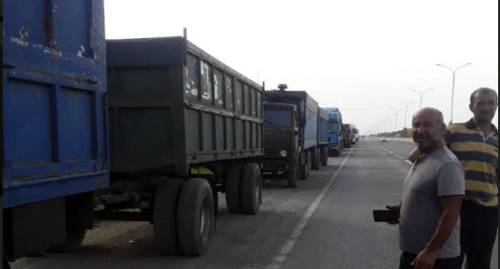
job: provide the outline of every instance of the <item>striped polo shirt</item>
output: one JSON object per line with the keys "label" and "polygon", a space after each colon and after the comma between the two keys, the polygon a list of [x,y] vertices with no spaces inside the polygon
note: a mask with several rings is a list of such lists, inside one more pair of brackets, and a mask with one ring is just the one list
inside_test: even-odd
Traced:
{"label": "striped polo shirt", "polygon": [[483,134],[476,125],[472,118],[468,122],[449,126],[444,132],[443,137],[446,142],[447,146],[457,157],[461,162],[465,172],[465,188],[466,192],[465,197],[466,200],[471,200],[481,205],[489,207],[498,207],[498,187],[497,183],[498,177],[498,130],[492,123],[492,132],[488,135]]}

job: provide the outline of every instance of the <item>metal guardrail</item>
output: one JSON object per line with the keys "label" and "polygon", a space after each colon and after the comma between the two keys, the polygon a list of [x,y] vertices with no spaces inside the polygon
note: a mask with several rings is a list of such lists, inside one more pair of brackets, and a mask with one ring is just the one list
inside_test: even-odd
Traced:
{"label": "metal guardrail", "polygon": [[414,143],[413,139],[411,138],[386,138],[386,140],[391,141],[398,141],[403,142]]}

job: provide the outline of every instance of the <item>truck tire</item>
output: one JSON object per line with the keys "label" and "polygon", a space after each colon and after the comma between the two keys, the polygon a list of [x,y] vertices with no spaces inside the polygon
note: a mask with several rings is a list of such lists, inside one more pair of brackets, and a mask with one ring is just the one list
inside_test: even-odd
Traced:
{"label": "truck tire", "polygon": [[153,209],[153,220],[155,244],[160,253],[167,255],[174,255],[178,254],[180,249],[177,237],[177,223],[176,219],[177,213],[177,202],[184,182],[180,179],[173,178],[167,180],[161,184],[155,193]]}
{"label": "truck tire", "polygon": [[299,178],[299,173],[298,169],[293,169],[295,170],[288,170],[287,173],[288,187],[292,188],[296,188],[297,186],[297,182]]}
{"label": "truck tire", "polygon": [[246,214],[257,214],[258,211],[262,202],[262,179],[259,165],[255,163],[246,163],[243,168],[243,172],[241,180],[241,204],[242,212]]}
{"label": "truck tire", "polygon": [[321,163],[321,159],[320,148],[314,148],[314,155],[312,167],[313,170],[319,170],[320,168]]}
{"label": "truck tire", "polygon": [[310,150],[308,150],[307,153],[307,167],[308,165],[307,173],[308,171],[307,176],[308,179],[310,177],[310,173],[312,170],[312,155]]}
{"label": "truck tire", "polygon": [[242,213],[241,204],[240,184],[242,175],[243,166],[240,164],[231,165],[227,172],[225,180],[225,187],[226,201],[228,212],[234,214]]}
{"label": "truck tire", "polygon": [[206,254],[214,229],[215,220],[214,207],[214,200],[211,187],[207,180],[199,178],[191,178],[186,181],[180,193],[177,215],[177,222],[179,243],[182,253],[187,256],[201,256]]}
{"label": "truck tire", "polygon": [[6,254],[5,248],[4,247],[3,254],[3,267],[1,268],[6,269],[11,269],[10,264],[8,260],[8,258]]}
{"label": "truck tire", "polygon": [[[299,179],[302,180],[306,180],[307,178],[308,171],[307,164],[307,156],[306,152],[302,152],[301,154],[300,152],[299,165],[299,171],[300,175]],[[300,159],[304,153],[305,157],[305,164],[302,165],[300,162]]]}
{"label": "truck tire", "polygon": [[82,193],[66,197],[66,238],[67,239],[63,242],[52,246],[46,251],[56,253],[68,253],[77,250],[81,245],[85,237],[89,225],[93,224],[88,222],[93,220],[93,193],[89,192],[86,193]]}
{"label": "truck tire", "polygon": [[72,228],[67,228],[66,235],[66,241],[62,243],[54,245],[48,250],[49,252],[58,253],[67,253],[72,252],[78,249],[81,245],[85,237],[87,229],[86,228],[78,227],[74,227]]}
{"label": "truck tire", "polygon": [[322,166],[326,167],[328,164],[328,149],[327,147],[323,147],[322,149],[321,147],[322,162]]}
{"label": "truck tire", "polygon": [[333,149],[333,153],[332,151],[334,157],[338,157],[340,154],[339,149]]}

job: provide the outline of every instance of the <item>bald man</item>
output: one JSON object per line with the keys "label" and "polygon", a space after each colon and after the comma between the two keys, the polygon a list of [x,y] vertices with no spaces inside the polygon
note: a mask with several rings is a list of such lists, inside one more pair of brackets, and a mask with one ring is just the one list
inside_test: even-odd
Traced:
{"label": "bald man", "polygon": [[395,206],[387,206],[388,209],[400,211],[399,225],[400,245],[402,252],[400,260],[400,268],[435,269],[460,268],[460,230],[459,226],[460,210],[465,189],[464,184],[464,174],[460,162],[456,157],[444,144],[441,135],[445,128],[442,112],[433,108],[426,108],[419,110],[412,118],[413,138],[418,147],[420,154],[413,165],[405,180],[402,202]]}

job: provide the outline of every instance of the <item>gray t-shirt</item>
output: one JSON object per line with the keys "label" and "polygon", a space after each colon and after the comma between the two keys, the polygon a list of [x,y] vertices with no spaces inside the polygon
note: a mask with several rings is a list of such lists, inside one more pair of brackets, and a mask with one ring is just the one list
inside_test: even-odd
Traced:
{"label": "gray t-shirt", "polygon": [[[405,180],[399,228],[400,238],[400,250],[412,253],[417,254],[424,249],[431,239],[435,232],[442,213],[439,202],[439,197],[453,195],[464,195],[465,191],[465,185],[463,168],[460,162],[448,148],[444,147],[429,154],[418,163],[413,165]],[[460,255],[460,221],[458,221],[452,233],[444,245],[438,252],[438,258],[453,258]]]}

